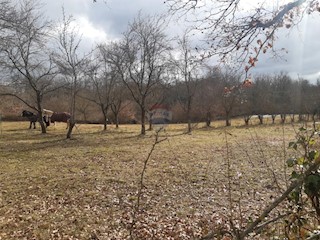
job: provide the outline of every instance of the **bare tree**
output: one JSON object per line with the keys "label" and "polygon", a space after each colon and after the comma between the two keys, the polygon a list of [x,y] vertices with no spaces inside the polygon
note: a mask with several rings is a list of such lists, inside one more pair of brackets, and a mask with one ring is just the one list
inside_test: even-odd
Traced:
{"label": "bare tree", "polygon": [[178,50],[174,54],[178,57],[173,57],[172,62],[174,67],[175,77],[176,75],[177,86],[179,86],[178,97],[179,101],[187,116],[188,128],[187,132],[191,133],[192,129],[191,122],[191,112],[194,98],[197,88],[199,76],[199,69],[201,68],[202,62],[194,56],[189,37],[188,35],[188,31],[185,31],[182,37],[178,41]]}
{"label": "bare tree", "polygon": [[140,13],[129,26],[128,30],[124,34],[122,42],[114,45],[113,50],[108,54],[109,58],[117,68],[119,75],[129,91],[132,97],[139,107],[141,118],[141,135],[145,135],[146,131],[145,126],[147,107],[147,101],[151,96],[156,87],[161,81],[166,65],[167,50],[169,49],[167,39],[164,33],[164,25],[160,17],[147,17],[143,18]]}
{"label": "bare tree", "polygon": [[219,94],[221,94],[220,103],[224,111],[226,123],[226,126],[231,126],[231,121],[230,119],[232,115],[232,112],[238,102],[239,92],[238,93],[239,88],[238,87],[240,83],[240,77],[233,71],[229,68],[224,69],[226,70],[220,72],[220,81],[223,83],[224,87],[223,91]]}
{"label": "bare tree", "polygon": [[128,93],[126,87],[124,86],[122,81],[120,80],[121,81],[116,81],[115,84],[114,90],[112,94],[111,105],[111,110],[114,116],[114,122],[116,126],[116,128],[119,128],[119,115],[126,105],[127,104],[124,104],[126,97],[127,99]]}
{"label": "bare tree", "polygon": [[195,108],[198,114],[200,113],[203,119],[205,119],[206,125],[208,128],[211,124],[211,122],[217,115],[221,116],[223,112],[221,102],[222,95],[225,84],[222,80],[221,75],[221,71],[219,67],[215,66],[214,67],[210,66],[206,66],[207,71],[206,75],[199,83],[198,89],[195,96]]}
{"label": "bare tree", "polygon": [[127,71],[126,58],[124,51],[125,51],[124,42],[120,41],[121,42],[112,42],[108,44],[100,44],[98,47],[100,52],[103,57],[105,62],[111,66],[114,72],[116,79],[114,89],[111,93],[111,109],[115,117],[116,126],[118,126],[118,119],[120,111],[123,109],[123,99],[124,93],[127,88],[124,79],[126,79],[128,75]]}
{"label": "bare tree", "polygon": [[91,94],[83,96],[82,97],[96,104],[100,109],[103,116],[104,122],[104,131],[108,130],[107,129],[108,117],[108,112],[112,102],[112,95],[114,90],[117,74],[117,72],[113,70],[106,58],[105,52],[101,46],[96,60],[96,61],[92,62],[88,68],[89,68],[86,74],[90,80],[90,83],[92,87],[92,91]]}
{"label": "bare tree", "polygon": [[84,74],[84,67],[88,60],[88,55],[80,54],[80,49],[81,37],[76,29],[73,25],[74,20],[71,16],[67,17],[63,9],[63,18],[61,23],[57,28],[58,35],[57,42],[57,51],[55,55],[55,61],[59,68],[62,75],[67,79],[70,84],[70,110],[71,114],[70,123],[67,134],[67,138],[71,138],[72,131],[75,125],[76,103],[76,98],[81,78],[83,78]]}
{"label": "bare tree", "polygon": [[[0,5],[6,8],[1,20],[1,27],[5,29],[1,34],[0,53],[0,64],[3,71],[6,75],[7,79],[10,83],[10,91],[2,92],[1,95],[13,96],[38,113],[42,133],[46,133],[46,126],[42,120],[43,100],[44,96],[60,87],[53,84],[56,74],[55,68],[52,59],[52,54],[47,44],[50,40],[49,32],[51,28],[51,23],[44,18],[41,13],[38,5],[36,1],[22,1],[21,3],[10,10],[10,5]],[[5,15],[9,13],[12,14],[10,19]]]}

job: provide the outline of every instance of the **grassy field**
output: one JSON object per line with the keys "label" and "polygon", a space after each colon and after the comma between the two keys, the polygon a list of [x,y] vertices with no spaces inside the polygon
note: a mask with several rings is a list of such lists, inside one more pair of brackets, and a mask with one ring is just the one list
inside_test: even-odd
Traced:
{"label": "grassy field", "polygon": [[[295,139],[295,131],[300,125],[253,125],[249,127],[221,127],[224,123],[214,123],[214,128],[204,128],[200,123],[192,134],[184,134],[186,125],[169,125],[165,132],[159,134],[160,143],[155,144],[155,131],[148,131],[146,137],[139,136],[139,125],[124,125],[117,129],[112,126],[104,133],[101,125],[78,125],[74,130],[72,139],[66,140],[65,124],[48,127],[48,134],[41,134],[39,129],[29,131],[27,122],[1,122],[0,137],[0,239],[129,239],[130,231],[133,239],[195,239],[217,228],[228,230],[228,219],[232,218],[237,225],[243,226],[251,219],[255,218],[263,208],[282,192],[286,184],[288,170],[285,167],[287,158],[293,154],[287,147],[289,142]],[[263,239],[280,234],[280,228],[272,227],[267,232],[252,238]],[[142,180],[141,175],[145,162],[146,168]],[[151,158],[146,162],[149,153]],[[140,202],[137,209],[138,198]]]}

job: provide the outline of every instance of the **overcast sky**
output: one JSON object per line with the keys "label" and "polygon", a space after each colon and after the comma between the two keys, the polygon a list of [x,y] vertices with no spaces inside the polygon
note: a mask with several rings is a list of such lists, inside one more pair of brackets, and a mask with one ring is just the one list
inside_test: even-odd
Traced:
{"label": "overcast sky", "polygon": [[[57,20],[61,18],[63,6],[67,15],[73,15],[79,25],[79,28],[83,35],[83,39],[82,44],[85,49],[89,49],[99,42],[113,40],[121,37],[121,34],[126,30],[128,25],[138,13],[141,10],[143,14],[159,14],[167,12],[167,7],[162,0],[99,0],[95,3],[91,0],[42,0],[44,4],[44,10],[49,19]],[[280,34],[281,38],[276,41],[276,47],[280,49],[285,47],[288,53],[283,52],[283,59],[275,59],[270,55],[266,54],[257,62],[257,67],[252,70],[252,76],[262,73],[276,73],[282,71],[286,72],[295,79],[302,77],[315,82],[316,78],[320,78],[320,14],[316,13],[309,16],[299,25],[299,29],[297,28],[290,30],[290,35],[287,36],[289,32],[284,31]],[[183,28],[183,24],[173,21],[168,33],[179,32]]]}

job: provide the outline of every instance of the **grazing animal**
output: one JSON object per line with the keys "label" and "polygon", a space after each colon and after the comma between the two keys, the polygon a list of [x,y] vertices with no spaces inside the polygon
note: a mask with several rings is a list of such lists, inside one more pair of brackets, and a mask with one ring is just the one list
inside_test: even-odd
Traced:
{"label": "grazing animal", "polygon": [[29,118],[27,119],[31,122],[30,123],[29,129],[31,129],[33,123],[34,129],[36,129],[36,123],[38,120],[38,116],[36,115],[32,112],[25,110],[23,110],[22,113],[22,117],[24,117]]}
{"label": "grazing animal", "polygon": [[[34,127],[32,128],[36,129],[36,122],[39,121],[39,115],[37,114],[33,114],[35,113],[25,110],[23,110],[22,113],[22,117],[27,117],[30,122],[29,130],[30,128],[31,130],[32,124]],[[46,122],[46,126],[48,126],[48,122],[45,121],[45,117],[43,117],[44,122]]]}
{"label": "grazing animal", "polygon": [[67,124],[67,129],[69,126],[71,115],[72,114],[65,112],[55,112],[51,115],[50,120],[51,118],[51,123],[60,122],[66,122]]}

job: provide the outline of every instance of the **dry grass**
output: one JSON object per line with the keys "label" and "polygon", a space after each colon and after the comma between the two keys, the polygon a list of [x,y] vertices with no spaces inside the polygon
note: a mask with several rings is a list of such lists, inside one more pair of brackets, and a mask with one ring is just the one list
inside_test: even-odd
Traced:
{"label": "dry grass", "polygon": [[[41,134],[39,130],[27,130],[27,122],[3,122],[1,126],[0,147],[0,239],[124,239],[128,238],[133,209],[137,199],[138,184],[143,164],[154,141],[155,132],[148,132],[146,137],[138,136],[139,125],[126,125],[116,129],[111,127],[104,133],[101,125],[78,125],[74,132],[72,140],[65,139],[66,133],[64,124],[49,128],[47,134]],[[249,218],[254,218],[264,206],[280,193],[285,184],[284,163],[288,154],[287,143],[296,137],[291,125],[272,125],[222,128],[223,123],[216,122],[213,128],[203,128],[201,124],[191,135],[184,134],[185,125],[170,125],[165,132],[160,133],[160,138],[165,140],[157,145],[148,164],[145,179],[141,206],[134,232],[135,239],[190,239],[205,234],[213,228],[222,226],[233,210],[232,216],[240,226],[245,224]],[[227,177],[229,173],[232,188],[231,197]],[[228,160],[231,167],[228,172],[228,167]]]}

